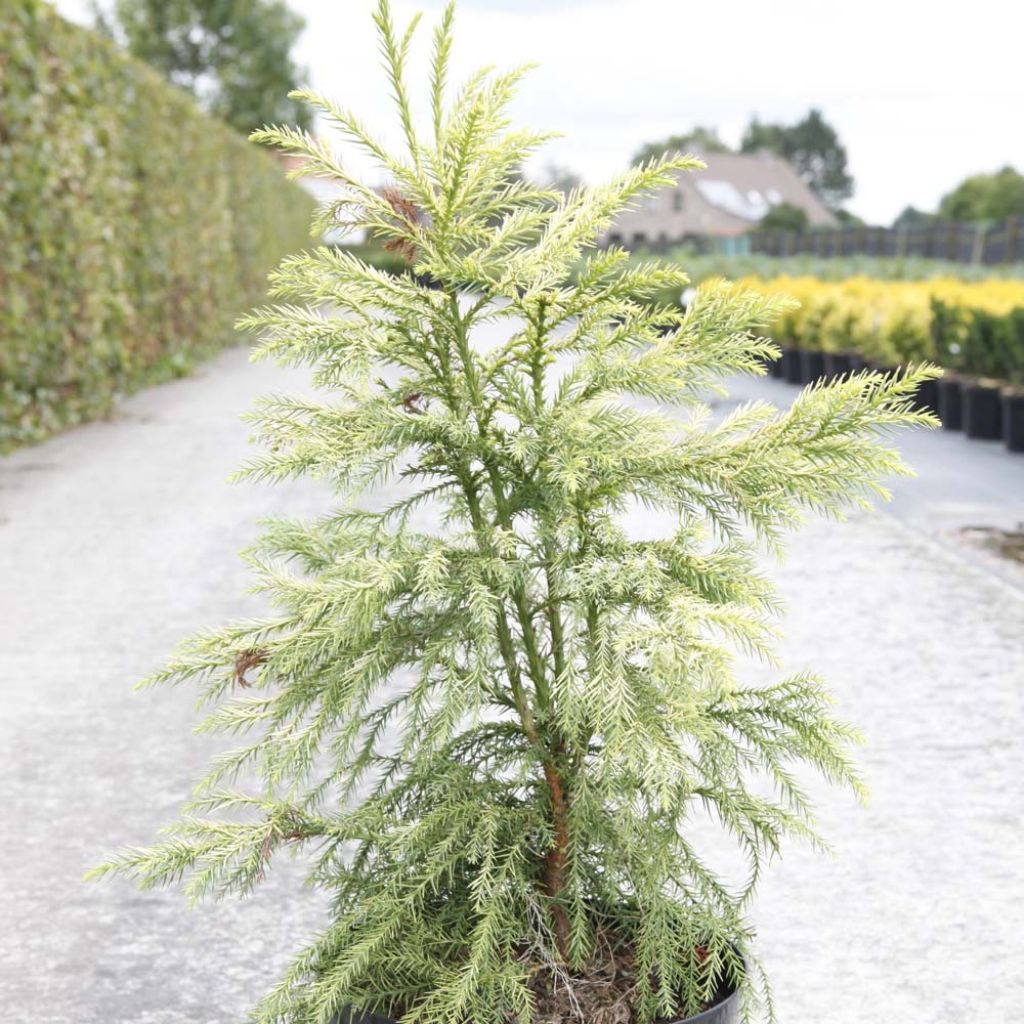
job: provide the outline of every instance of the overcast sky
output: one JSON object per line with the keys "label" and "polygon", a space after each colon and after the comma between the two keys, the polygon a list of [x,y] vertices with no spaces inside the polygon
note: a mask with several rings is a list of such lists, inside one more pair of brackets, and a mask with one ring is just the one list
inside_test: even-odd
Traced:
{"label": "overcast sky", "polygon": [[[914,0],[861,0],[856,4],[831,4],[818,0],[732,0],[728,3],[655,0],[462,0],[458,8],[454,68],[460,78],[480,64],[538,63],[513,108],[517,121],[566,133],[537,164],[554,159],[594,182],[624,167],[639,144],[701,124],[718,127],[726,142],[736,143],[750,117],[787,122],[800,118],[811,105],[819,107],[846,145],[857,190],[848,208],[874,223],[888,223],[908,203],[928,210],[965,175],[1011,164],[1024,172],[1024,5],[1018,0],[983,0],[948,6]],[[308,22],[298,52],[315,88],[335,95],[397,143],[370,20],[375,0],[289,0]],[[422,50],[429,50],[429,25],[443,8],[442,0],[392,1],[399,21],[423,9]],[[81,21],[85,0],[58,0],[58,9]]]}

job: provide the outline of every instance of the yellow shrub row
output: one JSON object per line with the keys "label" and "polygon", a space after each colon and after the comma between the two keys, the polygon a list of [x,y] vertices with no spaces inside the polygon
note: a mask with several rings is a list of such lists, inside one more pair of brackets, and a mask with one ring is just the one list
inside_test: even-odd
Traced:
{"label": "yellow shrub row", "polygon": [[855,351],[872,360],[890,364],[939,358],[933,331],[934,306],[937,302],[948,308],[982,311],[996,317],[1008,316],[1014,309],[1024,308],[1024,281],[996,279],[971,283],[947,277],[916,281],[887,281],[855,276],[841,281],[826,281],[810,276],[781,276],[770,279],[754,277],[740,279],[739,285],[761,292],[787,294],[800,301],[800,307],[784,316],[771,332],[780,343],[833,352]]}

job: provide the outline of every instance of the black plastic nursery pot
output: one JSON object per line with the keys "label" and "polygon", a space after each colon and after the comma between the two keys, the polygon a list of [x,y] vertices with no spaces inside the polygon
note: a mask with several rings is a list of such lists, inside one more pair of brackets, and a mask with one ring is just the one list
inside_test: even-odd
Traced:
{"label": "black plastic nursery pot", "polygon": [[802,384],[802,366],[801,349],[793,347],[785,347],[782,351],[782,376],[789,384]]}
{"label": "black plastic nursery pot", "polygon": [[801,383],[813,384],[826,376],[825,353],[814,350],[801,350]]}
{"label": "black plastic nursery pot", "polygon": [[851,353],[838,353],[830,352],[824,354],[825,375],[830,379],[836,379],[856,371],[864,364]]}
{"label": "black plastic nursery pot", "polygon": [[958,376],[948,374],[936,381],[938,400],[938,414],[944,428],[950,430],[961,430],[963,426],[963,406],[962,381]]}
{"label": "black plastic nursery pot", "polygon": [[784,378],[784,365],[783,358],[781,355],[780,358],[768,361],[768,375],[773,378],[780,379]]}
{"label": "black plastic nursery pot", "polygon": [[698,1015],[686,1018],[675,1024],[738,1024],[740,1019],[741,993],[737,990],[722,995],[716,1003]]}
{"label": "black plastic nursery pot", "polygon": [[[671,1024],[739,1024],[742,997],[740,990],[723,989],[712,1006],[698,1014],[671,1022]],[[335,1024],[398,1024],[388,1017],[361,1011],[352,1011],[344,1008],[335,1018]]]}
{"label": "black plastic nursery pot", "polygon": [[939,415],[939,399],[938,380],[930,379],[922,382],[919,386],[915,396],[915,404],[919,410]]}
{"label": "black plastic nursery pot", "polygon": [[900,368],[886,363],[873,360],[865,360],[863,364],[863,369],[878,373],[889,375],[897,372]]}
{"label": "black plastic nursery pot", "polygon": [[972,380],[964,383],[962,390],[963,398],[963,428],[968,438],[984,440],[997,440],[1002,437],[1003,417],[1000,387],[997,383],[983,380]]}
{"label": "black plastic nursery pot", "polygon": [[1002,397],[1002,432],[1007,449],[1013,452],[1024,452],[1024,390],[1005,390]]}

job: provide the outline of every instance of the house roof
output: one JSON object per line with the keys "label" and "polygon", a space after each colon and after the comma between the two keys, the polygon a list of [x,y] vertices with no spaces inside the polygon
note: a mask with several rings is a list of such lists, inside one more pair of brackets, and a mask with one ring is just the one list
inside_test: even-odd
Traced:
{"label": "house roof", "polygon": [[714,153],[703,157],[708,168],[692,173],[692,179],[697,189],[709,205],[725,213],[752,223],[758,222],[774,206],[785,201],[804,209],[813,225],[835,225],[835,217],[797,174],[788,161],[766,150],[751,154]]}
{"label": "house roof", "polygon": [[642,234],[648,242],[663,237],[674,240],[690,235],[722,236],[739,235],[753,228],[773,206],[786,202],[805,210],[811,226],[835,226],[836,218],[801,179],[786,160],[767,151],[750,154],[709,153],[701,157],[708,166],[700,171],[680,172],[677,185],[660,191],[639,207],[623,214],[607,234],[624,235],[626,239]]}

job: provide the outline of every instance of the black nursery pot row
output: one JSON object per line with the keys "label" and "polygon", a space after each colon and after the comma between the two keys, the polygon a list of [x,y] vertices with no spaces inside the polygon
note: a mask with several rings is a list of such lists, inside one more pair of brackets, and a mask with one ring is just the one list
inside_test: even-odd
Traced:
{"label": "black nursery pot row", "polygon": [[[1009,389],[997,381],[983,380],[948,373],[939,379],[925,382],[917,392],[918,407],[938,415],[945,429],[963,430],[968,438],[987,440],[1003,440],[1010,451],[1024,453],[1024,390]],[[794,347],[782,347],[782,358],[769,363],[769,375],[794,384],[808,384],[831,379],[863,369],[892,369],[876,365],[853,353],[827,353]]]}
{"label": "black nursery pot row", "polygon": [[967,437],[986,440],[1003,440],[1010,451],[1024,452],[1024,392],[1004,387],[1000,382],[948,374],[937,382],[938,400],[938,414],[944,428],[951,430],[963,430]]}
{"label": "black nursery pot row", "polygon": [[807,384],[838,377],[869,367],[868,362],[858,355],[850,353],[830,353],[793,347],[782,347],[782,359],[771,361],[768,365],[770,375],[794,384]]}

